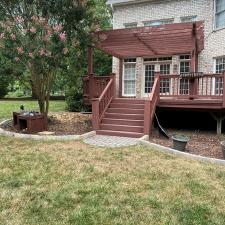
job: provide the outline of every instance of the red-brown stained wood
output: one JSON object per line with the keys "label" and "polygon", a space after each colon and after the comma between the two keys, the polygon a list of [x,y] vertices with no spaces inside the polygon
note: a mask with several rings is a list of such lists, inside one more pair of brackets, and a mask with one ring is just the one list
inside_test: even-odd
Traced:
{"label": "red-brown stained wood", "polygon": [[203,22],[199,21],[199,22],[192,23],[170,24],[153,27],[143,27],[128,29],[122,29],[106,31],[102,31],[95,33],[99,38],[99,42],[94,45],[103,51],[116,57],[122,58],[131,57],[139,57],[159,55],[168,55],[189,53],[194,51],[199,52],[204,49],[204,39]]}

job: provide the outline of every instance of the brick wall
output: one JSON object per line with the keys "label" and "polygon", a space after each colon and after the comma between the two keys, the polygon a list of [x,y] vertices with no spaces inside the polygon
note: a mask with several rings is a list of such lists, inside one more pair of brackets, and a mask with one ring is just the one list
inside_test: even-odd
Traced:
{"label": "brick wall", "polygon": [[[139,26],[143,26],[143,21],[155,20],[164,19],[174,18],[174,22],[176,23],[180,22],[180,17],[197,15],[197,20],[201,20],[205,21],[204,30],[205,28],[205,49],[200,53],[199,58],[199,71],[206,73],[210,73],[214,72],[214,57],[225,56],[225,29],[215,31],[213,30],[214,22],[214,0],[167,0],[161,1],[157,0],[159,1],[153,2],[143,3],[137,4],[114,6],[114,14],[113,23],[114,29],[124,28],[125,23],[137,22]],[[140,63],[143,63],[140,58],[137,62],[137,79],[140,83],[140,78],[142,70]],[[118,75],[118,60],[113,59],[113,72],[116,72]],[[137,95],[140,96],[140,85],[138,82],[137,87]]]}

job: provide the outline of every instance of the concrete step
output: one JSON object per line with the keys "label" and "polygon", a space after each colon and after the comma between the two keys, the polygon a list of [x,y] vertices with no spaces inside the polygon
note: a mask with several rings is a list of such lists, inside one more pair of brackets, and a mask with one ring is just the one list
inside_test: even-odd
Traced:
{"label": "concrete step", "polygon": [[140,138],[145,135],[142,133],[129,132],[117,131],[102,130],[98,130],[96,133],[100,135],[118,136],[123,137],[124,137]]}
{"label": "concrete step", "polygon": [[136,104],[122,103],[111,103],[110,106],[110,108],[124,108],[139,109],[144,109],[144,104]]}
{"label": "concrete step", "polygon": [[112,103],[119,103],[134,104],[143,104],[146,102],[142,99],[130,98],[116,98],[114,99],[113,99]]}
{"label": "concrete step", "polygon": [[143,133],[143,127],[141,126],[133,126],[123,125],[107,124],[101,124],[100,126],[101,130],[119,131],[132,132],[139,133]]}
{"label": "concrete step", "polygon": [[111,124],[122,125],[137,126],[143,126],[144,124],[144,120],[135,120],[121,119],[105,118],[102,119],[102,124]]}
{"label": "concrete step", "polygon": [[123,108],[108,108],[106,112],[109,113],[113,113],[128,114],[144,114],[144,109],[139,109]]}
{"label": "concrete step", "polygon": [[135,120],[144,120],[144,114],[128,114],[114,113],[110,113],[106,112],[104,116],[104,118],[109,118],[120,119]]}

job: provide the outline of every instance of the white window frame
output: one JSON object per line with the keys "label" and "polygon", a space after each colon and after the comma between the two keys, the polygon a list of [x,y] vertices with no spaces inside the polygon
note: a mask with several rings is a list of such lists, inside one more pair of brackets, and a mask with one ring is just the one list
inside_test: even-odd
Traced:
{"label": "white window frame", "polygon": [[216,26],[217,20],[217,14],[218,14],[216,10],[216,6],[217,0],[214,0],[214,17],[213,26],[215,31],[223,29],[225,29],[225,25],[220,27],[218,27]]}
{"label": "white window frame", "polygon": [[[129,23],[125,23],[123,24],[125,29],[128,29],[135,28],[139,25],[138,24],[137,22],[131,22]],[[130,27],[125,27],[128,26]]]}
{"label": "white window frame", "polygon": [[[123,60],[123,69],[122,84],[122,96],[127,97],[136,97],[136,86],[137,76],[136,69],[137,69],[136,67],[137,61],[133,62],[125,62],[125,60]],[[131,64],[135,65],[135,93],[133,94],[125,94],[124,81],[125,69],[125,65],[127,64]],[[132,59],[134,59],[133,57]]]}
{"label": "white window frame", "polygon": [[[170,64],[170,74],[172,74],[172,60],[172,56],[165,56],[163,57],[145,57],[143,58],[142,69],[142,75],[141,84],[142,82],[141,89],[142,89],[141,93],[142,97],[149,97],[150,93],[145,93],[145,66],[148,65],[154,65],[155,67],[155,72],[160,71],[160,65],[163,64]],[[156,59],[153,61],[147,61],[148,58],[151,59]],[[171,83],[170,81],[170,84],[169,89],[172,90]],[[167,57],[168,59],[166,59]],[[170,57],[171,59],[169,59]]]}
{"label": "white window frame", "polygon": [[[210,94],[215,95],[220,95],[216,93],[216,79],[214,76],[212,79],[212,92],[211,90],[212,93]],[[225,56],[222,56],[214,58],[214,73],[217,73],[216,68],[218,58],[219,59],[224,58],[225,60]]]}
{"label": "white window frame", "polygon": [[[152,20],[147,21],[143,21],[143,25],[147,27],[148,26],[159,26],[167,24],[173,24],[174,22],[174,18],[168,18],[164,19]],[[148,23],[154,23],[155,22],[162,22],[162,24],[154,25],[145,25]],[[167,22],[167,21],[172,21],[168,23]],[[165,22],[167,23],[164,23]]]}
{"label": "white window frame", "polygon": [[[192,22],[197,21],[197,15],[191,15],[193,16],[188,16],[180,17],[180,22],[183,23]],[[191,19],[188,21],[183,21],[181,20],[186,20],[184,19]]]}

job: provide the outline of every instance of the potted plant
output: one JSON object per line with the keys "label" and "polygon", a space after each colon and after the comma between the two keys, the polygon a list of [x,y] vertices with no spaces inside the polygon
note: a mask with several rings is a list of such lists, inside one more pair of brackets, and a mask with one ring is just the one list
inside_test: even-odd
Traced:
{"label": "potted plant", "polygon": [[172,137],[173,141],[173,147],[175,150],[184,151],[185,151],[186,146],[187,142],[191,139],[187,136],[178,134],[174,134]]}

